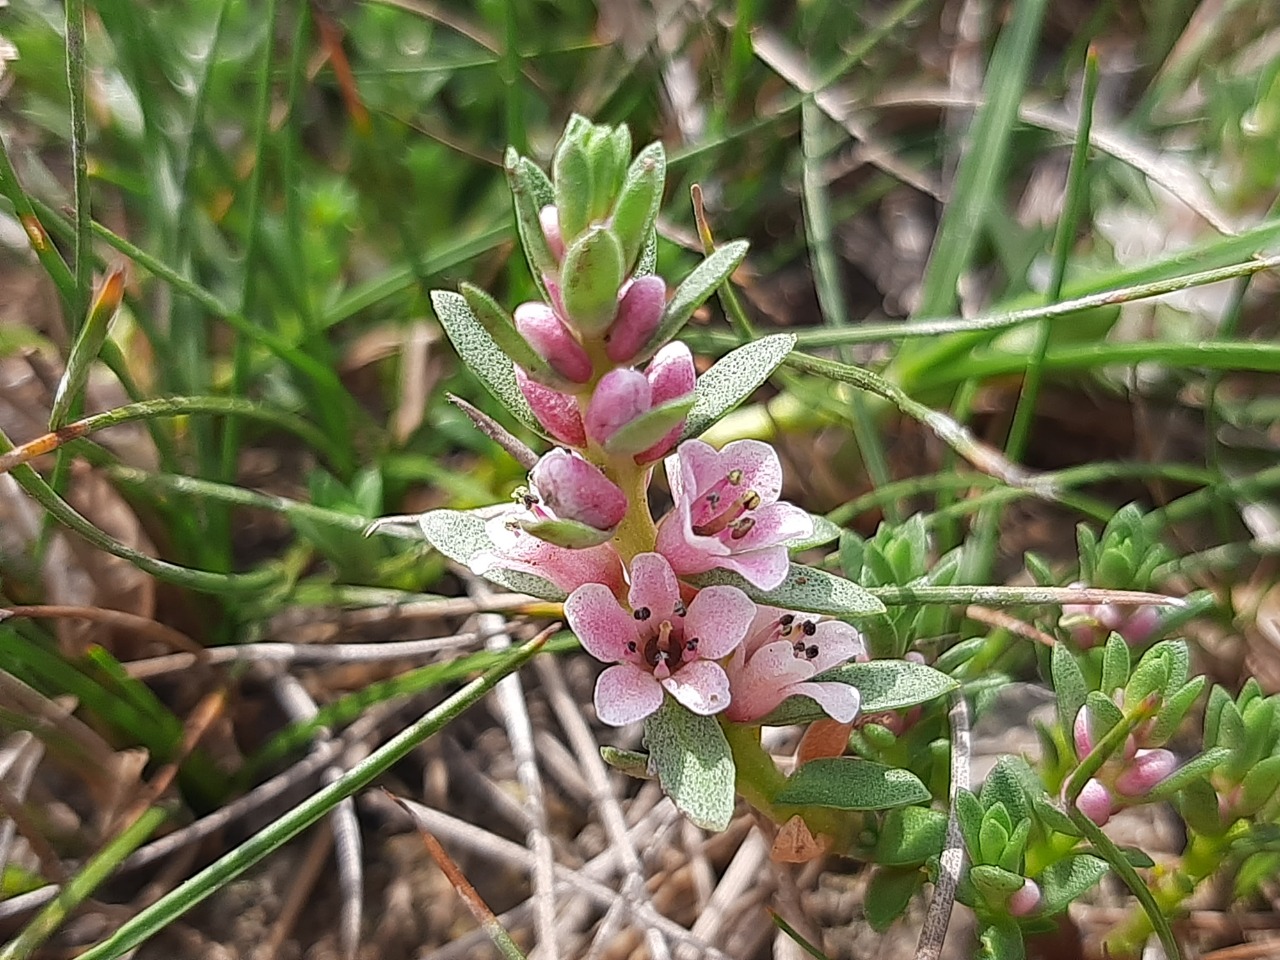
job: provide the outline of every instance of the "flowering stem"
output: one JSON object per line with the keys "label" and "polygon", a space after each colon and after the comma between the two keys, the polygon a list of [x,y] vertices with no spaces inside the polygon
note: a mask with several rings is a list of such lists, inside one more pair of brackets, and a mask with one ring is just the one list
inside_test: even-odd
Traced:
{"label": "flowering stem", "polygon": [[628,565],[637,554],[652,551],[656,541],[656,526],[649,509],[647,494],[651,470],[650,466],[638,466],[629,458],[620,458],[609,465],[608,472],[627,497],[628,509],[614,537],[614,545],[620,557]]}

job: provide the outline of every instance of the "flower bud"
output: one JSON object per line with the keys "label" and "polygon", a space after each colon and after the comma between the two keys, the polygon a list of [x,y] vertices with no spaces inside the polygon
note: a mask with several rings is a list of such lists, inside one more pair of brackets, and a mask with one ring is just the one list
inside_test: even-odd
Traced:
{"label": "flower bud", "polygon": [[1076,802],[1076,806],[1081,812],[1098,826],[1104,826],[1109,819],[1112,811],[1112,797],[1105,785],[1095,778],[1088,781],[1084,786]]}
{"label": "flower bud", "polygon": [[1126,643],[1132,646],[1142,645],[1151,637],[1159,625],[1160,621],[1160,615],[1156,608],[1151,606],[1141,606],[1131,611],[1118,630]]}
{"label": "flower bud", "polygon": [[541,504],[558,518],[577,521],[597,530],[612,532],[622,520],[628,505],[626,495],[594,465],[578,455],[557,448],[543,456],[530,472],[530,482]]}
{"label": "flower bud", "polygon": [[535,351],[561,376],[575,383],[586,383],[591,379],[592,365],[587,353],[560,319],[550,305],[537,301],[521,303],[514,312],[514,322],[518,331]]}
{"label": "flower bud", "polygon": [[1026,917],[1038,909],[1042,900],[1041,890],[1036,882],[1030,879],[1026,879],[1021,889],[1013,893],[1009,898],[1007,905],[1009,914],[1014,917]]}
{"label": "flower bud", "polygon": [[[646,375],[651,387],[652,404],[656,407],[693,394],[696,381],[696,371],[690,349],[682,342],[674,341],[657,352],[646,371]],[[685,424],[685,417],[680,417],[678,421],[659,441],[636,455],[636,462],[642,464],[658,460],[671,451],[679,440]]]}
{"label": "flower bud", "polygon": [[531,380],[518,365],[514,370],[518,386],[536,418],[553,438],[569,446],[586,447],[586,435],[576,399],[571,396],[552,389]]}
{"label": "flower bud", "polygon": [[616,363],[622,364],[631,361],[642,348],[647,345],[659,325],[666,302],[666,284],[659,276],[652,275],[638,278],[627,285],[619,302],[616,317],[605,336],[607,356]]}
{"label": "flower bud", "polygon": [[611,371],[601,378],[591,399],[586,413],[585,422],[587,433],[596,442],[604,444],[621,428],[649,410],[652,405],[652,391],[648,378],[630,367]]}
{"label": "flower bud", "polygon": [[553,205],[546,205],[541,208],[538,215],[540,224],[549,249],[553,256],[558,260],[564,260],[565,246],[559,224],[559,216],[557,208]]}
{"label": "flower bud", "polygon": [[1178,765],[1176,756],[1165,748],[1152,750],[1139,750],[1123,772],[1117,778],[1115,784],[1117,792],[1127,797],[1139,797],[1148,793],[1158,784],[1174,772]]}
{"label": "flower bud", "polygon": [[1091,753],[1095,744],[1090,730],[1089,721],[1090,720],[1087,706],[1082,706],[1078,712],[1073,727],[1073,735],[1077,758],[1083,758]]}

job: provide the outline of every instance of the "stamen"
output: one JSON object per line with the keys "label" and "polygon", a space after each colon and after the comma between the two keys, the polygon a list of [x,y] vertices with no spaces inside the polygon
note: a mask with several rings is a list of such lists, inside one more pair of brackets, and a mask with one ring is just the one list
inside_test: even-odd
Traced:
{"label": "stamen", "polygon": [[685,649],[690,652],[696,651],[699,643],[699,639],[695,637],[687,640],[685,644]]}
{"label": "stamen", "polygon": [[638,649],[638,645],[636,641],[632,640],[627,642],[626,649],[631,653],[636,653]]}
{"label": "stamen", "polygon": [[673,615],[680,617],[684,617],[687,612],[686,605],[678,599],[673,609]]}
{"label": "stamen", "polygon": [[730,484],[736,486],[741,484],[743,477],[743,473],[741,469],[736,469],[731,471],[730,471],[726,478]]}
{"label": "stamen", "polygon": [[802,630],[805,635],[811,637],[816,634],[816,624],[813,620],[808,620],[803,622]]}
{"label": "stamen", "polygon": [[806,658],[811,660],[816,658],[819,653],[819,648],[815,645],[810,645],[804,651]]}
{"label": "stamen", "polygon": [[745,517],[730,525],[730,539],[737,540],[744,538],[751,531],[755,524],[754,518],[750,517]]}
{"label": "stamen", "polygon": [[636,609],[633,613],[634,620],[635,619],[642,622],[648,620],[652,614],[648,607],[642,607]]}

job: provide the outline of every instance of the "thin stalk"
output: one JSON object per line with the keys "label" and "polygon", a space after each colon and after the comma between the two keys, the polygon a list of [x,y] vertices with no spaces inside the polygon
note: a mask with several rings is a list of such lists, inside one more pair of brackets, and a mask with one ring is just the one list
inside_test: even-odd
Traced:
{"label": "thin stalk", "polygon": [[85,84],[85,0],[65,0],[65,38],[67,79],[70,96],[71,134],[75,227],[73,254],[75,289],[74,307],[71,316],[73,334],[87,316],[92,293],[93,257],[91,247],[91,207],[87,157],[87,126]]}

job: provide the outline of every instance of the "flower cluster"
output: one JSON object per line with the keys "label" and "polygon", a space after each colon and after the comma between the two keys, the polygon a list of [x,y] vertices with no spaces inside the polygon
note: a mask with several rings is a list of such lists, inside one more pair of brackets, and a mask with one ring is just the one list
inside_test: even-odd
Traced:
{"label": "flower cluster", "polygon": [[[741,259],[745,244],[732,256],[712,256],[674,292],[653,270],[654,224],[666,167],[661,144],[650,145],[631,162],[629,133],[574,117],[555,153],[552,181],[521,157],[507,157],[521,237],[543,299],[522,303],[509,316],[486,293],[464,285],[465,310],[502,350],[531,417],[557,446],[537,460],[512,503],[484,521],[485,545],[468,558],[473,571],[487,575],[509,571],[539,578],[566,594],[565,617],[588,651],[607,664],[594,694],[600,720],[619,726],[657,712],[668,696],[688,711],[749,723],[762,719],[791,695],[808,696],[837,721],[850,722],[859,710],[859,692],[848,684],[815,678],[865,651],[859,633],[847,623],[757,604],[738,585],[698,585],[693,578],[723,569],[742,578],[743,586],[766,592],[780,587],[790,572],[789,545],[814,535],[814,521],[804,510],[781,500],[783,477],[778,455],[767,443],[741,439],[718,449],[697,439],[681,439],[695,399],[696,371],[689,347],[673,339],[681,323]],[[663,459],[674,506],[656,524],[649,511],[648,488],[654,466]]]}
{"label": "flower cluster", "polygon": [[[1115,756],[1109,758],[1097,775],[1086,782],[1076,802],[1082,813],[1099,826],[1104,825],[1114,813],[1122,807],[1139,803],[1158,785],[1174,773],[1178,766],[1177,756],[1163,747],[1144,747],[1140,745],[1144,740],[1143,730],[1126,737],[1124,748]],[[1092,752],[1099,738],[1088,705],[1080,708],[1074,724],[1073,737],[1077,755],[1082,758]]]}

